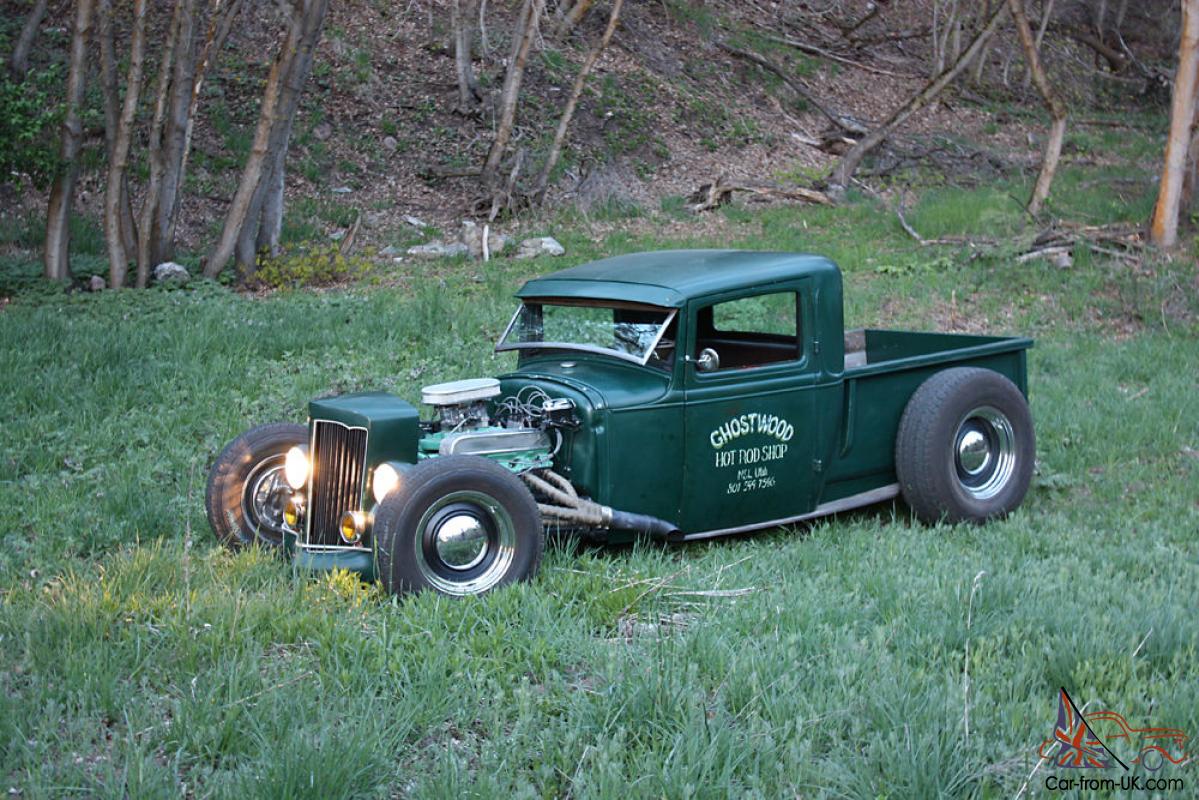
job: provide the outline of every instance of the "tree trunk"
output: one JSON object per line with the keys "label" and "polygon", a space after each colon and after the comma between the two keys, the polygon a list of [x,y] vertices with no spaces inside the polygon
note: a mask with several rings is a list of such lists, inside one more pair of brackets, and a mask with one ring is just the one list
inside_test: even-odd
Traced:
{"label": "tree trunk", "polygon": [[294,17],[289,24],[287,35],[270,68],[260,104],[260,113],[251,150],[243,169],[239,184],[228,210],[221,235],[208,260],[204,270],[205,277],[215,278],[221,273],[233,255],[241,232],[247,221],[268,153],[270,134],[276,121],[282,73],[293,58],[298,45],[301,28],[300,20]]}
{"label": "tree trunk", "polygon": [[842,200],[854,173],[866,155],[874,149],[910,117],[937,97],[940,93],[970,62],[982,48],[986,41],[998,28],[1007,9],[1004,4],[998,4],[988,22],[975,35],[971,42],[959,55],[957,59],[891,115],[885,122],[861,139],[840,159],[829,180],[828,194],[838,201]]}
{"label": "tree trunk", "polygon": [[556,26],[554,33],[555,38],[561,39],[568,35],[571,31],[587,14],[595,0],[577,0],[571,7],[569,11],[564,14]]}
{"label": "tree trunk", "polygon": [[587,76],[612,38],[619,21],[623,0],[614,0],[607,26],[600,39],[588,54],[580,68],[558,124],[552,144],[536,183],[535,198],[538,203],[544,199],[550,176],[560,157],[568,128],[582,93]]}
{"label": "tree trunk", "polygon": [[1193,209],[1193,205],[1197,183],[1199,183],[1199,127],[1193,127],[1191,139],[1188,150],[1188,157],[1183,180],[1180,199],[1180,214],[1189,212]]}
{"label": "tree trunk", "polygon": [[[20,82],[28,71],[28,57],[47,11],[48,0],[35,0],[33,7],[27,15],[10,57],[9,66],[10,72],[14,81]],[[89,0],[89,16],[92,12],[91,8],[95,4]]]}
{"label": "tree trunk", "polygon": [[[994,41],[993,37],[987,40],[975,60],[971,80],[974,85],[980,86],[988,59],[990,49]],[[985,0],[979,19],[983,21],[989,18],[992,8],[991,4],[992,0]]]}
{"label": "tree trunk", "polygon": [[65,281],[70,278],[69,253],[69,223],[74,197],[74,187],[78,171],[78,159],[82,137],[81,110],[85,96],[87,69],[87,42],[91,31],[94,5],[93,0],[77,0],[72,36],[66,97],[59,155],[60,163],[49,194],[44,257],[45,276],[50,280]]}
{"label": "tree trunk", "polygon": [[464,114],[469,113],[477,107],[482,98],[473,69],[472,60],[472,45],[474,32],[475,0],[452,0],[451,11],[451,22],[454,40],[455,58],[455,70],[459,96],[458,111]]}
{"label": "tree trunk", "polygon": [[110,287],[116,289],[123,288],[128,265],[129,251],[125,248],[121,231],[121,200],[123,192],[134,120],[139,101],[144,68],[145,33],[146,25],[146,0],[133,0],[133,24],[130,43],[130,58],[126,81],[126,91],[121,114],[114,137],[113,151],[110,159],[105,197],[105,211],[104,226],[109,255],[110,269]]}
{"label": "tree trunk", "polygon": [[1046,142],[1041,169],[1027,207],[1028,213],[1033,216],[1037,215],[1048,196],[1060,157],[1066,127],[1067,115],[1066,106],[1052,86],[1040,61],[1036,42],[1023,7],[1024,0],[1009,0],[1009,6],[1031,75],[1052,117],[1051,130]]}
{"label": "tree trunk", "polygon": [[243,277],[254,273],[255,247],[269,185],[279,183],[272,175],[276,162],[282,171],[292,124],[314,55],[328,7],[328,0],[307,0],[291,20],[286,38],[271,68],[264,91],[259,120],[249,158],[244,168],[239,186],[227,214],[221,237],[205,268],[205,276],[216,277],[235,255]]}
{"label": "tree trunk", "polygon": [[[117,77],[111,0],[99,0],[98,13],[98,31],[100,42],[100,73],[105,124],[106,156],[108,163],[112,162],[120,116],[120,103]],[[125,253],[135,252],[137,235],[128,185],[128,179],[126,175],[122,180],[119,202],[119,234]]]}
{"label": "tree trunk", "polygon": [[485,186],[490,190],[494,189],[498,178],[500,165],[512,133],[519,94],[524,72],[532,42],[536,35],[544,0],[525,0],[521,9],[520,20],[513,37],[513,48],[500,99],[500,112],[495,137],[484,164],[482,175]]}
{"label": "tree trunk", "polygon": [[[182,194],[181,190],[184,181],[203,83],[214,53],[220,50],[244,4],[243,0],[234,0],[221,12],[222,0],[212,0],[209,15],[209,28],[206,41],[195,69],[184,129],[176,180],[173,186],[168,183],[165,191],[160,213],[165,216],[164,227],[158,238],[163,248],[163,258],[170,258],[173,254],[176,227]],[[173,196],[166,193],[169,188],[173,188]]]}
{"label": "tree trunk", "polygon": [[314,9],[306,19],[298,52],[289,65],[284,77],[279,117],[270,142],[270,155],[248,216],[248,222],[239,238],[237,263],[243,278],[252,275],[256,269],[258,253],[276,254],[280,246],[285,197],[286,159],[295,118],[298,112],[303,89],[311,69],[325,11]]}
{"label": "tree trunk", "polygon": [[1176,245],[1182,186],[1195,112],[1197,80],[1199,76],[1199,0],[1182,0],[1182,30],[1179,49],[1179,62],[1173,88],[1171,118],[1158,194],[1150,225],[1150,238],[1153,243],[1166,249]]}
{"label": "tree trunk", "polygon": [[180,23],[168,104],[162,138],[161,172],[158,190],[154,195],[147,232],[142,232],[147,241],[148,262],[153,265],[172,259],[174,250],[173,233],[173,217],[182,183],[183,151],[191,107],[190,103],[196,78],[195,0],[180,0]]}
{"label": "tree trunk", "polygon": [[[1052,14],[1054,4],[1054,0],[1043,0],[1041,17],[1038,29],[1035,38],[1035,48],[1039,56],[1047,29],[1049,25]],[[1022,81],[1022,87],[1025,91],[1030,86],[1032,79],[1032,71],[1026,72]]]}
{"label": "tree trunk", "polygon": [[149,164],[149,175],[138,226],[138,241],[136,253],[136,288],[145,288],[148,284],[151,265],[150,247],[155,210],[159,199],[162,179],[165,168],[165,156],[162,142],[176,49],[179,42],[184,7],[187,3],[176,1],[168,32],[168,37],[158,68],[158,78],[153,117],[150,127],[147,160]]}
{"label": "tree trunk", "polygon": [[281,246],[281,236],[285,205],[285,171],[286,156],[288,149],[286,145],[278,149],[268,177],[265,182],[265,194],[255,246],[257,252],[275,256],[279,254]]}

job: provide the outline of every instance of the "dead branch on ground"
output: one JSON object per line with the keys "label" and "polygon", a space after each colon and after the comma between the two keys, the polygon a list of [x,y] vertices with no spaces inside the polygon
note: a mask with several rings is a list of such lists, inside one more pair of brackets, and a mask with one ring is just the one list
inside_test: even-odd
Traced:
{"label": "dead branch on ground", "polygon": [[714,209],[729,203],[734,192],[741,191],[759,197],[792,200],[822,205],[833,205],[832,200],[822,192],[802,187],[791,187],[765,182],[756,182],[737,179],[728,179],[724,176],[720,176],[713,180],[702,184],[688,197],[689,209],[697,213]]}

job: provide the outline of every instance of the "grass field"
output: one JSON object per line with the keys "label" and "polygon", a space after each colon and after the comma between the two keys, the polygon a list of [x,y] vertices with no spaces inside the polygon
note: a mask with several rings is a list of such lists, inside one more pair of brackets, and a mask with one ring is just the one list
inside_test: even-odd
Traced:
{"label": "grass field", "polygon": [[[246,296],[207,283],[180,290],[67,295],[35,286],[36,264],[7,260],[0,283],[0,398],[0,790],[20,797],[853,797],[1005,796],[1045,794],[1035,749],[1054,729],[1057,687],[1066,686],[1078,702],[1123,712],[1133,724],[1199,728],[1199,277],[1191,257],[1134,269],[1079,252],[1073,269],[914,245],[885,211],[863,198],[844,209],[729,210],[720,241],[668,241],[619,229],[594,242],[583,225],[563,235],[570,257],[536,262],[455,263],[341,290]],[[900,502],[777,532],[684,546],[596,549],[554,544],[536,582],[461,602],[426,595],[395,601],[342,575],[312,580],[265,553],[218,550],[202,514],[206,467],[223,443],[253,423],[302,419],[307,398],[326,392],[380,387],[413,399],[423,383],[496,373],[510,362],[491,353],[521,279],[602,254],[672,245],[731,243],[741,247],[827,251],[847,270],[847,324],[992,331],[1036,336],[1030,367],[1031,401],[1038,428],[1038,475],[1021,511],[986,527],[923,527]],[[930,192],[908,217],[927,236],[973,231],[1017,235],[1020,207],[1002,188]],[[1143,196],[1114,210],[1079,191],[1072,214],[1143,218]],[[1170,774],[1186,780],[1185,797],[1199,782],[1194,764]]]}

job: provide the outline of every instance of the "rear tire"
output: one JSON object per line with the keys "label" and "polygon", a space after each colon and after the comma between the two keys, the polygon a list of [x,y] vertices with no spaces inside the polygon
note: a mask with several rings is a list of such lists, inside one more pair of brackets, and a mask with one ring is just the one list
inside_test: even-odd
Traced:
{"label": "rear tire", "polygon": [[1030,483],[1035,459],[1035,438],[1031,414],[1025,397],[1011,381],[995,371],[977,368],[953,368],[932,375],[911,396],[900,422],[896,443],[896,471],[904,499],[920,519],[931,524],[938,521],[979,523],[1008,514],[1022,502]]}
{"label": "rear tire", "polygon": [[544,548],[544,534],[539,511],[531,493],[515,475],[486,458],[475,456],[440,456],[420,463],[404,474],[400,484],[375,508],[373,529],[377,545],[378,573],[387,591],[398,594],[429,589],[451,596],[479,595],[501,586],[533,577],[537,573]]}
{"label": "rear tire", "polygon": [[219,541],[228,548],[236,550],[256,542],[268,548],[279,548],[283,543],[282,511],[293,492],[284,479],[283,468],[286,454],[292,447],[305,444],[308,438],[307,426],[291,423],[273,423],[252,428],[228,444],[215,460],[209,473],[205,501],[208,520]]}

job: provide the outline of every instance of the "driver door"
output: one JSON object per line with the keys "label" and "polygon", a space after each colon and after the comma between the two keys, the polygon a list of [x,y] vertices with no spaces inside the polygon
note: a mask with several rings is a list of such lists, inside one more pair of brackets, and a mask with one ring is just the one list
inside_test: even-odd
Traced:
{"label": "driver door", "polygon": [[685,457],[681,526],[686,535],[756,526],[770,521],[788,519],[812,511],[814,499],[813,452],[815,437],[811,429],[819,374],[811,348],[812,313],[809,279],[704,299],[688,307],[688,340],[686,344],[684,429]]}

